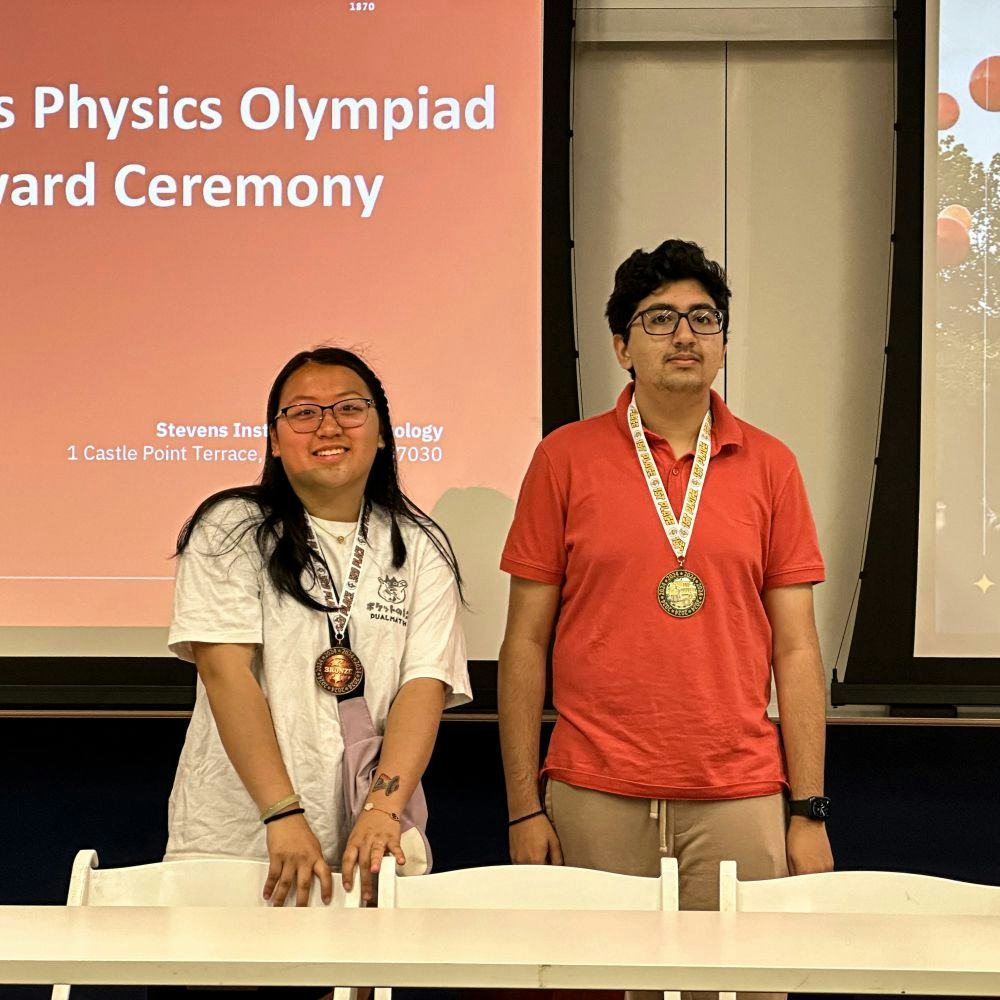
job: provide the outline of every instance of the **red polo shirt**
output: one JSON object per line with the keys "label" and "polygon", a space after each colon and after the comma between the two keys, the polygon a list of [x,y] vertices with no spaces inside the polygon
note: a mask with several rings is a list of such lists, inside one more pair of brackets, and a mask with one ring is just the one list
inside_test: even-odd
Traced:
{"label": "red polo shirt", "polygon": [[[553,696],[559,714],[542,774],[578,786],[635,797],[707,799],[750,797],[778,792],[788,783],[778,733],[767,717],[771,685],[771,632],[761,599],[764,589],[824,580],[824,568],[802,479],[792,452],[775,438],[733,416],[717,393],[712,392],[712,457],[685,563],[706,585],[705,605],[689,619],[674,619],[662,611],[656,598],[660,578],[678,566],[648,491],[627,425],[626,411],[633,393],[627,385],[613,411],[557,429],[540,443],[525,477],[500,567],[509,574],[562,587],[553,658]],[[693,456],[676,459],[667,440],[645,432],[675,513],[681,510]]]}

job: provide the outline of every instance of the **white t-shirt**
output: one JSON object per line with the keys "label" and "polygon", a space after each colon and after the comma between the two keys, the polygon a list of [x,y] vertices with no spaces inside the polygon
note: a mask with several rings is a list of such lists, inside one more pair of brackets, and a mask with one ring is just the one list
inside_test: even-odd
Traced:
{"label": "white t-shirt", "polygon": [[[191,642],[256,644],[252,668],[267,700],[284,764],[328,863],[337,866],[349,831],[341,783],[342,741],[337,698],[317,686],[313,677],[316,658],[330,646],[327,616],[275,591],[250,529],[233,548],[232,530],[248,516],[261,517],[255,505],[235,499],[218,504],[200,521],[178,563],[169,647],[178,657],[193,661]],[[416,678],[437,678],[446,684],[446,707],[471,701],[464,637],[458,619],[460,604],[452,572],[425,534],[411,522],[399,522],[408,553],[403,567],[393,569],[389,516],[376,506],[368,523],[368,548],[349,623],[350,644],[365,666],[365,698],[377,731],[383,733],[391,702],[402,684]],[[225,754],[203,685],[198,679],[195,705],[169,801],[167,859],[216,856],[267,859],[265,832],[257,808]],[[353,548],[353,537],[342,547],[328,536],[332,523],[317,522],[317,535],[340,593],[347,559]],[[322,593],[316,585],[310,592],[322,603]]]}

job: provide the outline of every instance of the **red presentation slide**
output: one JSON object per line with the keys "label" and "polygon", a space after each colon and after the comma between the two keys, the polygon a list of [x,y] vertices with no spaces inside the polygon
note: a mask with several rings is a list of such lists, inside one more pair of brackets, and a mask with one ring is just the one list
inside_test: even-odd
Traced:
{"label": "red presentation slide", "polygon": [[326,343],[358,349],[383,379],[389,396],[404,489],[427,511],[448,491],[482,487],[513,498],[540,432],[541,1],[400,0],[305,2],[79,0],[8,0],[0,48],[0,216],[2,231],[5,482],[0,501],[5,538],[0,561],[0,626],[154,626],[168,623],[176,531],[201,499],[220,488],[257,479],[265,447],[264,402],[275,373],[294,352]]}

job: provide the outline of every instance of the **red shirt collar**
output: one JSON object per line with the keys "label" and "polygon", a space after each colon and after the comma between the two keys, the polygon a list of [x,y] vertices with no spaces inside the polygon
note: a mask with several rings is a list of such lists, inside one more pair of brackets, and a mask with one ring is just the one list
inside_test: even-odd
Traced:
{"label": "red shirt collar", "polygon": [[[738,421],[733,415],[719,394],[710,389],[711,400],[710,404],[713,416],[712,441],[712,457],[716,456],[723,446],[743,447],[744,435]],[[631,443],[632,437],[627,418],[627,411],[633,395],[634,384],[630,382],[625,386],[616,403],[615,412],[617,424]],[[657,434],[647,430],[647,439],[654,441],[662,440]]]}

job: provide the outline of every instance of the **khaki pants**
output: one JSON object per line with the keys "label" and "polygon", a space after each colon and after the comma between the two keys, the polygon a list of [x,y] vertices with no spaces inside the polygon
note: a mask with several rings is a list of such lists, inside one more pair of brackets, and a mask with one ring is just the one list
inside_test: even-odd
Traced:
{"label": "khaki pants", "polygon": [[[546,812],[558,835],[565,865],[650,877],[659,876],[660,856],[674,857],[678,861],[680,910],[713,910],[718,908],[719,862],[735,859],[742,880],[759,880],[788,875],[785,847],[786,820],[783,794],[742,799],[652,801],[584,789],[558,781],[548,781],[545,799]],[[712,993],[684,993],[685,1000],[709,1000],[717,995]],[[739,997],[778,1000],[786,994],[738,994]],[[632,991],[630,997],[656,997],[655,993]]]}

